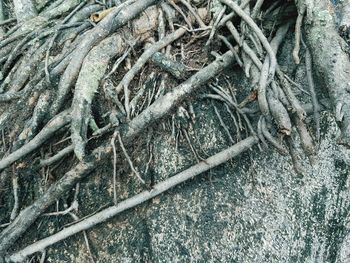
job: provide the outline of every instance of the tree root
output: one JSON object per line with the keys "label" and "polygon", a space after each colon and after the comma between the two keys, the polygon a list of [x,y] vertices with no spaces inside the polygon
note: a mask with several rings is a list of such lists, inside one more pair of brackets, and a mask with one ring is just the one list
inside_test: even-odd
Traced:
{"label": "tree root", "polygon": [[85,146],[87,139],[87,131],[91,116],[91,105],[94,97],[97,92],[100,82],[105,74],[108,65],[111,59],[115,56],[122,53],[124,48],[124,43],[119,35],[117,34],[107,38],[89,52],[83,63],[75,88],[74,96],[72,104],[72,113],[71,136],[72,142],[74,146],[74,151],[79,160],[82,161],[85,156]]}
{"label": "tree root", "polygon": [[114,10],[104,19],[86,36],[84,38],[72,55],[74,59],[70,62],[65,71],[58,86],[58,90],[56,98],[51,107],[50,113],[52,117],[61,109],[62,105],[65,100],[70,88],[74,83],[78,75],[84,59],[93,46],[97,44],[106,37],[112,32],[118,28],[124,25],[129,21],[134,18],[144,10],[148,7],[158,2],[158,0],[146,0],[141,2],[137,2],[126,7],[121,11],[118,7]]}
{"label": "tree root", "polygon": [[34,150],[44,143],[46,140],[52,136],[52,134],[70,122],[71,117],[67,110],[58,115],[53,118],[35,137],[24,146],[4,158],[0,162],[0,170],[2,170],[13,163]]}
{"label": "tree root", "polygon": [[142,68],[145,64],[154,54],[174,41],[179,38],[187,32],[184,28],[180,28],[175,31],[151,46],[144,52],[132,68],[128,72],[123,78],[119,85],[118,85],[116,89],[118,95],[122,89],[124,90],[125,102],[125,109],[128,120],[130,117],[130,98],[129,100],[130,93],[129,86],[131,81],[135,76]]}
{"label": "tree root", "polygon": [[350,62],[348,54],[344,51],[347,49],[347,44],[337,33],[335,29],[336,28],[332,14],[330,12],[332,8],[327,0],[315,0],[311,1],[301,1],[298,5],[299,12],[304,4],[306,7],[305,28],[306,32],[305,39],[310,48],[315,66],[315,70],[320,78],[325,84],[330,94],[338,123],[341,130],[341,135],[338,141],[342,144],[350,146],[350,85],[349,81],[350,77]]}
{"label": "tree root", "polygon": [[[335,32],[333,19],[318,15],[322,12],[330,16],[326,0],[297,1],[299,14],[296,23],[294,58],[296,63],[301,62],[299,58],[302,25],[306,29],[305,61],[309,92],[301,91],[311,97],[311,104],[302,104],[296,87],[300,87],[284,73],[277,63],[277,52],[291,25],[290,18],[285,18],[279,12],[291,3],[269,5],[261,1],[242,1],[240,6],[231,0],[220,0],[212,18],[208,7],[206,15],[190,1],[127,0],[115,7],[108,1],[91,3],[87,1],[68,0],[49,3],[24,17],[17,17],[19,24],[13,25],[14,20],[5,20],[0,11],[0,64],[0,102],[10,104],[1,106],[0,127],[4,132],[3,154],[0,164],[0,169],[6,174],[10,166],[23,159],[22,169],[36,169],[52,165],[74,151],[79,162],[52,185],[33,203],[18,213],[19,202],[16,188],[21,174],[16,172],[13,183],[15,202],[9,224],[0,234],[0,259],[6,255],[8,260],[16,262],[76,233],[83,231],[149,199],[190,178],[224,162],[248,149],[260,141],[266,147],[270,144],[282,155],[290,154],[296,171],[302,173],[292,139],[296,128],[305,154],[314,164],[315,146],[306,123],[306,114],[312,112],[315,120],[317,143],[320,139],[319,111],[324,106],[318,102],[312,73],[313,69],[328,88],[342,133],[339,142],[350,146],[350,115],[349,58],[345,52],[346,44]],[[113,153],[113,200],[115,205],[10,255],[9,251],[15,242],[56,200],[61,198],[80,181],[111,158]],[[132,172],[145,184],[132,160],[130,147],[141,134],[148,133],[147,146],[149,157],[143,175],[152,169],[151,135],[147,128],[157,125],[173,132],[176,148],[184,137],[199,163],[179,174],[155,185],[154,189],[144,192],[117,204],[117,174],[122,171],[116,166],[119,157],[127,161]],[[181,105],[197,98],[215,100],[214,112],[229,144],[238,143],[218,154],[202,161],[188,132],[175,118],[175,111],[186,112],[186,121],[195,120],[193,106],[189,115]],[[63,138],[72,140],[49,155],[43,146],[41,156],[36,155],[36,150],[59,130],[71,125]],[[250,87],[246,88],[231,85],[230,71],[238,68],[237,63],[250,81]],[[76,220],[73,206],[60,213],[69,214]],[[273,25],[265,24],[266,17],[277,14],[282,17],[272,17]],[[233,122],[234,134],[229,128],[226,117]],[[1,175],[0,185],[10,177]],[[213,54],[216,59],[207,58],[205,52]],[[311,3],[317,6],[317,11],[311,12]],[[146,48],[142,53],[138,49],[141,45]],[[30,0],[15,0],[26,4]],[[172,121],[161,122],[172,116]],[[103,87],[102,96],[96,96]]]}
{"label": "tree root", "polygon": [[[46,193],[30,206],[23,210],[17,217],[0,235],[0,255],[4,253],[27,229],[57,198],[61,196],[69,190],[90,172],[98,167],[98,164],[102,162],[112,151],[111,146],[103,144],[95,149],[87,159],[88,161],[80,163],[74,168],[48,189]],[[129,144],[133,139],[144,131],[144,129],[168,114],[183,100],[211,78],[219,73],[226,67],[232,64],[233,60],[233,54],[228,52],[219,59],[213,62],[203,69],[198,72],[188,80],[170,92],[156,100],[152,105],[145,110],[128,124],[120,127],[119,129],[124,139],[124,143]],[[24,155],[19,150],[9,158],[0,161],[4,167]]]}

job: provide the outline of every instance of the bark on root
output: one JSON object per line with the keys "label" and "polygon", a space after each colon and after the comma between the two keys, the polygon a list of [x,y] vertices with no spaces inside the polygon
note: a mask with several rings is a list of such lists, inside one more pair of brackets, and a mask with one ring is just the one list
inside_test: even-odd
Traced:
{"label": "bark on root", "polygon": [[308,1],[298,1],[298,7],[300,11],[303,5],[306,6],[305,33],[305,37],[311,51],[315,70],[319,78],[325,85],[329,93],[332,100],[334,112],[341,131],[341,135],[338,142],[345,145],[350,146],[350,63],[347,43],[338,35],[334,18],[334,9],[330,2],[326,0],[310,0]]}

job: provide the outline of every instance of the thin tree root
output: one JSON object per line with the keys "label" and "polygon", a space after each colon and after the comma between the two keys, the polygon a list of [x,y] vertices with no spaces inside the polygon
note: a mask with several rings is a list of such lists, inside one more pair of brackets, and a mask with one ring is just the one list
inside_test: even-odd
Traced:
{"label": "thin tree root", "polygon": [[75,88],[74,96],[72,104],[72,112],[71,137],[74,148],[74,152],[79,160],[83,160],[85,157],[85,147],[87,139],[87,133],[89,122],[91,118],[91,105],[94,97],[98,89],[100,81],[103,77],[107,69],[108,64],[113,57],[124,52],[124,43],[121,37],[117,33],[107,38],[91,50],[84,60]]}
{"label": "thin tree root", "polygon": [[[73,187],[78,182],[93,170],[97,168],[100,163],[111,153],[112,147],[108,144],[103,144],[96,148],[89,157],[89,162],[80,163],[49,188],[46,193],[37,200],[31,205],[21,211],[16,220],[0,233],[0,256],[4,254],[8,249],[55,200]],[[219,59],[213,62],[206,67],[200,70],[185,82],[177,87],[172,91],[159,98],[148,108],[126,125],[120,127],[120,131],[124,138],[124,143],[129,143],[137,136],[143,132],[145,128],[172,112],[175,107],[197,89],[211,78],[233,63],[234,59],[232,52],[228,52]]]}
{"label": "thin tree root", "polygon": [[219,0],[223,3],[227,5],[235,11],[251,28],[256,34],[267,52],[269,54],[270,64],[268,78],[267,84],[269,84],[272,80],[275,74],[275,72],[277,64],[276,56],[269,43],[265,36],[260,29],[256,24],[236,3],[231,0]]}
{"label": "thin tree root", "polygon": [[64,157],[72,152],[73,152],[74,148],[73,144],[63,149],[53,156],[44,160],[41,160],[39,166],[40,168],[46,166],[48,166],[60,160]]}
{"label": "thin tree root", "polygon": [[22,147],[0,160],[0,170],[2,170],[34,150],[41,146],[47,139],[51,137],[53,133],[64,126],[69,123],[71,118],[69,113],[66,110],[52,119],[34,138]]}
{"label": "thin tree root", "polygon": [[302,38],[301,40],[305,49],[305,60],[306,70],[309,88],[310,93],[313,106],[313,115],[315,123],[316,137],[317,143],[320,139],[320,113],[319,115],[320,108],[315,89],[315,85],[313,77],[312,66],[312,61],[311,54],[309,49],[304,42]]}
{"label": "thin tree root", "polygon": [[305,11],[306,10],[305,5],[298,13],[298,15],[295,26],[295,45],[293,51],[293,58],[295,63],[298,64],[300,63],[299,53],[300,49],[301,33],[302,22],[304,17]]}
{"label": "thin tree root", "polygon": [[130,167],[132,171],[138,179],[143,185],[145,185],[145,181],[142,178],[139,173],[134,166],[132,161],[127,152],[125,148],[119,132],[118,130],[116,133],[115,133],[118,138],[118,140],[124,155],[129,164]]}
{"label": "thin tree root", "polygon": [[145,64],[154,54],[174,41],[178,39],[186,33],[186,29],[180,28],[175,31],[157,42],[153,44],[148,48],[144,52],[133,66],[125,75],[121,81],[116,88],[117,94],[124,90],[125,109],[128,119],[130,119],[130,94],[129,85],[130,83],[137,73],[139,73]]}
{"label": "thin tree root", "polygon": [[288,152],[286,148],[272,136],[270,132],[268,131],[266,123],[264,116],[261,120],[261,129],[262,133],[267,140],[267,141],[271,143],[273,147],[275,147],[280,154],[284,155],[288,155]]}

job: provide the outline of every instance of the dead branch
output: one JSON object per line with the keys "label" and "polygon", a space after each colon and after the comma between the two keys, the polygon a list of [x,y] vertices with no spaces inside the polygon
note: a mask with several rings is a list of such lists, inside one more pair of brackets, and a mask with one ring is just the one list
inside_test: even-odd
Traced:
{"label": "dead branch", "polygon": [[277,149],[279,153],[283,155],[287,155],[288,153],[287,149],[279,142],[275,139],[269,131],[267,127],[267,125],[264,117],[262,117],[261,122],[261,129],[262,133],[269,143],[270,143]]}
{"label": "dead branch", "polygon": [[145,181],[144,181],[139,173],[134,166],[132,161],[130,157],[127,152],[121,137],[119,131],[118,131],[113,135],[118,137],[118,141],[122,150],[123,153],[126,159],[129,164],[131,171],[135,174],[139,181],[143,184],[145,184]]}
{"label": "dead branch", "polygon": [[182,80],[186,79],[188,75],[188,71],[185,65],[168,57],[162,53],[160,52],[156,52],[151,58],[151,60],[155,65],[159,67],[163,70],[169,73],[176,78],[180,80]]}
{"label": "dead branch", "polygon": [[146,126],[161,118],[172,111],[179,102],[183,100],[211,78],[216,75],[222,70],[226,67],[230,65],[234,60],[233,54],[229,51],[213,62],[204,68],[199,71],[191,77],[188,80],[181,84],[172,91],[168,93],[156,100],[153,104],[132,120],[128,126],[121,128],[125,131],[124,137],[131,138],[133,137],[133,134],[139,134],[145,126]]}
{"label": "dead branch", "polygon": [[74,148],[73,144],[63,149],[53,156],[44,160],[41,160],[39,166],[40,167],[48,166],[56,162],[61,159],[65,156],[72,152],[73,152]]}

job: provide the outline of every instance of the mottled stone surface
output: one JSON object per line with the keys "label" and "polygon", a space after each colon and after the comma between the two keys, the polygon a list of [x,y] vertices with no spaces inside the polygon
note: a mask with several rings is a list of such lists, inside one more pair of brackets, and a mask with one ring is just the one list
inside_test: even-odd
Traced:
{"label": "mottled stone surface", "polygon": [[[329,113],[323,113],[322,118],[322,136],[315,166],[311,167],[303,154],[299,153],[301,162],[305,172],[303,178],[294,173],[289,157],[282,157],[273,150],[261,152],[256,148],[238,158],[216,168],[176,188],[89,231],[90,246],[96,262],[345,262],[349,262],[349,220],[348,215],[350,210],[349,151],[335,143],[337,127]],[[156,182],[189,166],[195,161],[188,145],[184,142],[177,150],[169,133],[157,138],[155,144],[153,177]],[[193,141],[198,153],[206,157],[205,152],[212,154],[227,146],[227,141],[218,122],[214,117],[204,122],[204,118],[213,114],[213,109],[205,103],[198,107],[203,114],[198,114],[195,128],[197,141]],[[105,171],[81,185],[82,189],[80,196],[80,214],[88,214],[110,201],[112,197],[109,167]],[[48,262],[87,262],[88,258],[82,234],[58,244],[48,251]],[[140,188],[134,177],[124,175],[120,191],[121,199]],[[132,185],[129,190],[125,188],[127,180]]]}

